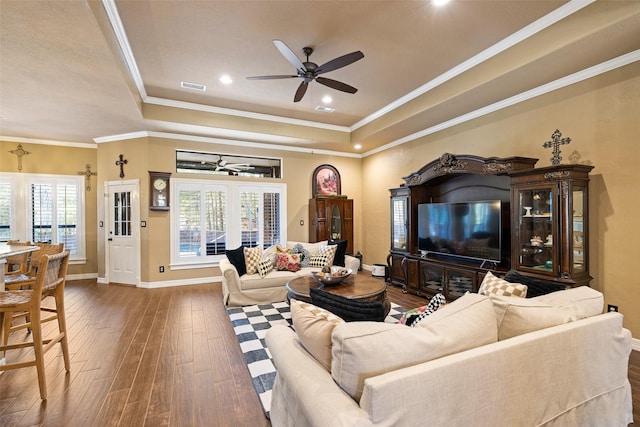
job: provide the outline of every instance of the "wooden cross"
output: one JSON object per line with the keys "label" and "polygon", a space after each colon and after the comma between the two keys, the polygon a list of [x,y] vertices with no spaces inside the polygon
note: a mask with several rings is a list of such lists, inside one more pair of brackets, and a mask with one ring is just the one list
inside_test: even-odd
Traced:
{"label": "wooden cross", "polygon": [[571,138],[567,137],[562,139],[562,134],[557,128],[551,136],[552,140],[544,143],[542,147],[547,148],[553,147],[552,158],[550,159],[553,166],[560,165],[562,158],[560,154],[559,146],[571,143]]}
{"label": "wooden cross", "polygon": [[18,159],[18,171],[21,172],[22,170],[22,158],[24,155],[28,155],[32,153],[24,150],[21,144],[19,144],[16,149],[17,150],[10,150],[9,153],[17,155]]}
{"label": "wooden cross", "polygon": [[86,191],[90,191],[91,189],[91,176],[96,176],[97,174],[96,172],[92,172],[91,170],[91,166],[90,164],[86,164],[86,170],[84,171],[77,171],[78,175],[83,175],[85,176],[86,186]]}
{"label": "wooden cross", "polygon": [[119,176],[120,178],[124,178],[125,176],[123,168],[124,165],[128,163],[128,161],[124,159],[123,153],[119,155],[119,160],[114,163],[118,166],[120,166],[120,172]]}

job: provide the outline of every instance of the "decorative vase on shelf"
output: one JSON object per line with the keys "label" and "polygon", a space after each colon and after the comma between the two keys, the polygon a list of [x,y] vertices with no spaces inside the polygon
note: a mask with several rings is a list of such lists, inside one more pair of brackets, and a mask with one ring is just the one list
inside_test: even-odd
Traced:
{"label": "decorative vase on shelf", "polygon": [[532,207],[530,206],[526,206],[522,207],[525,209],[525,215],[523,216],[528,216],[526,217],[532,216],[531,211]]}

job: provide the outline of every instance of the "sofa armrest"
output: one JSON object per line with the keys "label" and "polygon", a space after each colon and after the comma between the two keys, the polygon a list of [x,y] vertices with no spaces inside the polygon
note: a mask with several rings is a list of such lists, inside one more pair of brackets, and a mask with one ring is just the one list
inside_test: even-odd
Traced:
{"label": "sofa armrest", "polygon": [[220,260],[219,265],[222,275],[222,281],[223,301],[226,305],[230,294],[233,293],[240,292],[241,289],[240,284],[240,278],[236,268],[226,257]]}
{"label": "sofa armrest", "polygon": [[345,268],[350,269],[352,270],[352,274],[357,274],[360,266],[360,262],[359,259],[349,255],[345,255]]}
{"label": "sofa armrest", "polygon": [[277,374],[273,390],[270,416],[272,424],[280,426],[296,425],[367,426],[371,424],[365,411],[333,381],[331,374],[306,351],[291,328],[283,325],[275,325],[267,331],[266,342],[273,359]]}

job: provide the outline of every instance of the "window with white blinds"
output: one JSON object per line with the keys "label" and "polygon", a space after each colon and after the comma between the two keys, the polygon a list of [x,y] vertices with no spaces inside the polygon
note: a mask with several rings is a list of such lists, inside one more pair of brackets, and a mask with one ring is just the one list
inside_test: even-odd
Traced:
{"label": "window with white blinds", "polygon": [[14,239],[25,241],[52,243],[63,243],[65,248],[70,250],[72,261],[85,260],[84,199],[84,184],[82,176],[1,173],[0,178],[0,240]]}
{"label": "window with white blinds", "polygon": [[172,204],[172,266],[177,268],[200,264],[205,265],[217,262],[228,250],[242,245],[251,246],[261,245],[266,247],[286,239],[282,232],[286,223],[284,204],[286,188],[286,184],[270,184],[254,183],[250,185],[224,181],[207,181],[176,178],[172,180],[172,189],[176,202]]}
{"label": "window with white blinds", "polygon": [[0,241],[6,241],[11,239],[12,202],[11,182],[7,181],[0,181]]}

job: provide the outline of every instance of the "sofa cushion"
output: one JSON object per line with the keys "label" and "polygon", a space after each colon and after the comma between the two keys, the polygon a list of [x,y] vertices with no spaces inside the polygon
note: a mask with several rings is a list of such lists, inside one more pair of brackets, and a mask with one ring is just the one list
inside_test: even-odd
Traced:
{"label": "sofa cushion", "polygon": [[328,265],[333,265],[333,264],[337,250],[337,245],[325,245],[320,247],[320,251],[319,254],[322,255],[326,255],[328,258]]}
{"label": "sofa cushion", "polygon": [[235,267],[237,271],[239,276],[246,274],[246,267],[244,255],[244,246],[241,246],[235,249],[226,250],[225,253],[230,263]]}
{"label": "sofa cushion", "polygon": [[484,295],[494,294],[508,296],[515,296],[525,298],[527,293],[528,286],[517,283],[512,283],[503,279],[496,277],[489,270],[485,276],[478,291],[479,294]]}
{"label": "sofa cushion", "polygon": [[272,287],[276,287],[284,289],[285,284],[289,281],[297,277],[297,273],[286,271],[279,271],[274,269],[262,278],[258,273],[250,275],[246,274],[240,279],[240,286],[241,290],[264,289]]}
{"label": "sofa cushion", "polygon": [[341,318],[346,322],[361,321],[368,321],[383,322],[386,316],[384,305],[380,302],[361,301],[344,297],[327,292],[320,289],[310,288],[310,295],[312,304],[330,311]]}
{"label": "sofa cushion", "polygon": [[273,266],[275,266],[277,261],[277,245],[272,245],[265,249],[263,253],[263,258],[265,259],[269,259],[271,262]]}
{"label": "sofa cushion", "polygon": [[315,255],[310,257],[310,260],[308,266],[311,267],[320,268],[324,268],[325,266],[329,266],[329,255],[325,254],[321,255]]}
{"label": "sofa cushion", "polygon": [[264,259],[260,261],[257,268],[259,276],[263,278],[273,269],[273,265],[270,259],[268,258],[264,258]]}
{"label": "sofa cushion", "polygon": [[345,322],[341,318],[328,311],[311,304],[292,299],[290,301],[292,322],[297,335],[299,339],[307,351],[328,371],[330,371],[332,358],[331,351],[332,344],[331,337],[334,328],[337,324]]}
{"label": "sofa cushion", "polygon": [[244,254],[246,269],[246,274],[255,274],[257,271],[258,264],[263,258],[263,251],[261,247],[258,246],[251,248],[244,247]]}
{"label": "sofa cushion", "polygon": [[582,286],[527,299],[510,296],[491,295],[490,298],[493,303],[498,323],[498,339],[502,340],[530,332],[574,321],[602,313],[604,300],[602,293],[586,286]]}
{"label": "sofa cushion", "polygon": [[301,266],[300,265],[300,254],[284,253],[280,252],[277,257],[277,263],[276,268],[280,271],[289,271],[294,272],[300,270]]}
{"label": "sofa cushion", "polygon": [[485,296],[470,293],[461,297],[427,317],[415,328],[409,328],[404,325],[372,322],[353,322],[336,325],[332,338],[332,377],[346,393],[359,402],[366,379],[388,372],[494,342],[497,340],[497,328],[494,309],[490,300]]}
{"label": "sofa cushion", "polygon": [[320,253],[320,247],[328,244],[327,240],[323,241],[312,243],[292,241],[287,241],[286,246],[287,249],[292,249],[298,244],[302,245],[303,248],[309,252],[310,256],[317,255]]}
{"label": "sofa cushion", "polygon": [[337,249],[333,261],[333,265],[341,266],[345,267],[345,260],[346,250],[348,242],[347,240],[329,240],[327,245],[336,245]]}
{"label": "sofa cushion", "polygon": [[514,283],[519,283],[527,286],[527,297],[531,298],[553,292],[563,290],[567,287],[560,283],[538,279],[522,275],[515,270],[511,270],[504,276],[504,280]]}

